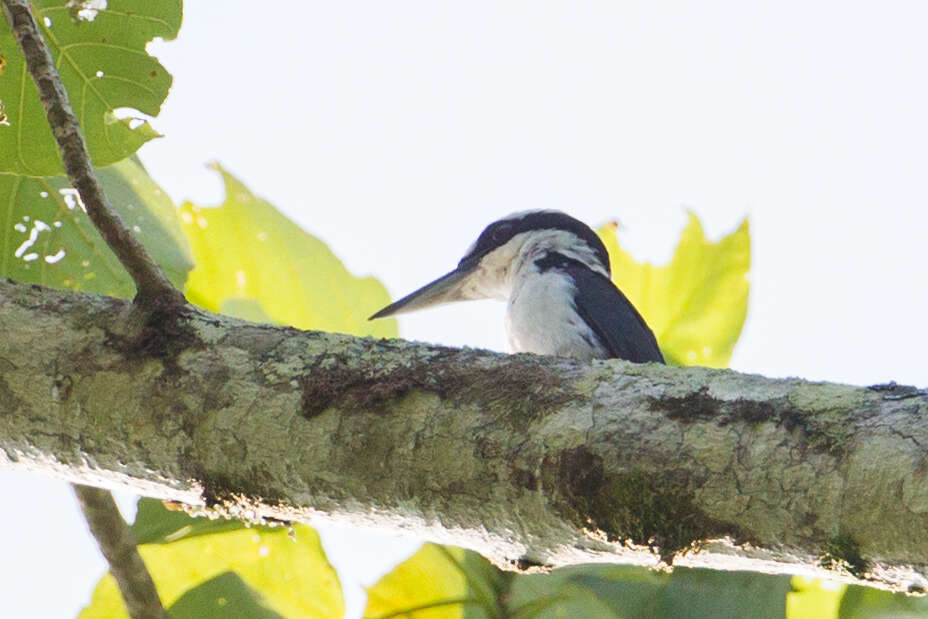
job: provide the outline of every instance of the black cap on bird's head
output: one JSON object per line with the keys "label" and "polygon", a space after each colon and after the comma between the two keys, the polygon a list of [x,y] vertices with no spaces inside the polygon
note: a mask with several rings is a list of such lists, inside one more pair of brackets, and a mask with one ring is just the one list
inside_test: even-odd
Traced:
{"label": "black cap on bird's head", "polygon": [[609,260],[606,248],[594,231],[584,223],[560,211],[543,210],[517,213],[495,222],[486,227],[459,264],[459,268],[463,265],[477,262],[492,251],[503,246],[516,236],[523,233],[549,230],[570,233],[578,240],[584,242],[594,253],[599,262],[609,271]]}
{"label": "black cap on bird's head", "polygon": [[594,231],[582,222],[562,212],[543,210],[516,213],[499,220],[486,227],[458,264],[457,268],[377,312],[369,319],[375,319],[412,311],[444,303],[482,298],[489,296],[477,290],[474,279],[483,275],[488,262],[495,258],[506,260],[508,256],[498,255],[510,248],[517,252],[512,240],[523,241],[533,234],[543,236],[552,246],[546,249],[573,254],[579,251],[584,261],[591,263],[591,267],[609,276],[609,258],[606,248]]}

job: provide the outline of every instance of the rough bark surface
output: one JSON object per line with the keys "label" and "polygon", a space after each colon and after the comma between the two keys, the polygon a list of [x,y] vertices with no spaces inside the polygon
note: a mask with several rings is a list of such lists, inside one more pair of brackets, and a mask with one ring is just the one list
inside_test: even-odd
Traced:
{"label": "rough bark surface", "polygon": [[603,561],[656,565],[662,558],[680,565],[827,575],[897,589],[924,590],[928,565],[928,393],[894,385],[866,388],[746,375],[730,371],[498,354],[256,325],[191,309],[161,322],[144,319],[125,301],[0,281],[0,466],[42,472],[71,481],[208,506],[241,517],[350,523],[393,530],[475,549],[498,563],[520,568]]}

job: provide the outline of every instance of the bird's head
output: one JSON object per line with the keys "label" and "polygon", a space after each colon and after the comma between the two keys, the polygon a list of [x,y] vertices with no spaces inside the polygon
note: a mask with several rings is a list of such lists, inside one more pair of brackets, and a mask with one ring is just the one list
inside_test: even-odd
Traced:
{"label": "bird's head", "polygon": [[610,271],[608,254],[601,240],[586,224],[562,212],[544,210],[514,213],[487,226],[467,251],[455,269],[376,313],[370,319],[381,318],[450,302],[490,298],[508,299],[518,277],[537,269],[534,261],[550,253],[557,253],[582,263],[591,269],[609,277]]}

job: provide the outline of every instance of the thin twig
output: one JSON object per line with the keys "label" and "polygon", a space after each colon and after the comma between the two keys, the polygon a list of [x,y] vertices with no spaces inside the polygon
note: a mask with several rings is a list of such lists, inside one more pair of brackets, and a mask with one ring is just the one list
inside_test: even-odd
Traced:
{"label": "thin twig", "polygon": [[[71,108],[68,96],[48,49],[40,34],[28,0],[2,0],[5,15],[25,57],[27,67],[37,87],[51,131],[57,142],[64,167],[70,181],[77,191],[92,222],[134,281],[137,289],[136,299],[144,306],[183,305],[185,301],[109,203],[97,180],[80,126]],[[74,489],[86,519],[116,580],[130,616],[135,619],[150,618],[166,619],[168,615],[162,606],[151,577],[138,552],[132,535],[109,492],[88,486],[74,485]]]}
{"label": "thin twig", "polygon": [[91,220],[136,284],[139,300],[182,304],[184,298],[172,285],[161,269],[150,257],[139,240],[129,230],[106,198],[97,180],[80,126],[70,106],[69,99],[47,46],[39,32],[29,0],[2,0],[6,16],[25,57],[27,67],[38,89],[51,130],[57,141],[63,164],[71,183],[77,191]]}
{"label": "thin twig", "polygon": [[87,523],[109,565],[110,570],[117,583],[129,614],[134,619],[166,619],[168,615],[162,606],[153,582],[138,552],[134,538],[111,495],[108,491],[92,487],[74,484],[74,490]]}

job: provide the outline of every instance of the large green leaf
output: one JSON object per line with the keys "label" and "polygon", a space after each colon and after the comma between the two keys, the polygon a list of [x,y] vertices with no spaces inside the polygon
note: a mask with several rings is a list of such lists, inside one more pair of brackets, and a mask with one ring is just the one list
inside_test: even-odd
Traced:
{"label": "large green leaf", "polygon": [[399,616],[411,619],[456,619],[466,617],[481,618],[495,616],[499,590],[509,578],[494,568],[479,555],[457,548],[426,543],[413,555],[367,590],[368,598],[364,616],[372,619]]}
{"label": "large green leaf", "polygon": [[668,362],[679,365],[696,365],[726,368],[745,321],[749,294],[750,240],[748,221],[744,220],[738,229],[716,243],[708,240],[697,217],[691,212],[687,223],[670,264],[663,266],[637,262],[618,245],[615,225],[604,226],[598,232],[608,249],[614,281],[646,319],[653,331]]}
{"label": "large green leaf", "polygon": [[187,280],[186,293],[189,300],[211,311],[232,313],[248,320],[267,316],[275,322],[301,328],[383,337],[397,337],[396,320],[367,321],[369,315],[391,301],[382,284],[372,277],[359,278],[352,275],[322,241],[302,230],[267,202],[255,196],[238,180],[218,166],[213,167],[222,174],[227,197],[220,207],[202,208],[188,202],[181,207],[181,218],[193,250],[196,266]]}
{"label": "large green leaf", "polygon": [[426,544],[422,549],[369,589],[365,617],[380,618],[399,616],[417,619],[439,619],[465,617],[522,617],[536,619],[555,619],[563,617],[635,617],[664,618],[691,617],[780,619],[785,615],[786,596],[790,589],[790,577],[741,572],[720,572],[711,570],[678,568],[671,574],[632,566],[586,565],[559,569],[547,574],[516,575],[500,572],[477,554],[463,550]]}
{"label": "large green leaf", "polygon": [[[165,518],[180,526],[179,535],[173,539],[157,535],[154,543],[139,544],[139,551],[155,583],[159,596],[174,617],[228,616],[265,618],[279,615],[286,617],[342,618],[344,612],[344,602],[337,575],[328,562],[316,532],[306,525],[294,525],[293,540],[286,528],[245,527],[239,523],[230,523],[233,530],[208,529],[215,521],[196,519],[178,513]],[[107,573],[97,584],[89,604],[79,616],[83,619],[128,617],[114,578]],[[195,534],[183,535],[183,528],[206,526]],[[154,514],[150,504],[147,515],[141,515],[143,521]],[[181,524],[185,517],[189,525]],[[145,526],[133,529],[141,532]]]}
{"label": "large green leaf", "polygon": [[[143,143],[159,135],[143,119],[129,117],[117,118],[116,111],[120,109],[136,110],[148,115],[157,115],[171,85],[172,77],[145,49],[146,43],[157,37],[169,40],[176,37],[181,21],[181,0],[38,0],[33,3],[40,29],[53,55],[74,111],[83,129],[93,161],[98,167],[114,163],[134,153]],[[5,62],[0,78],[0,101],[4,106],[8,124],[0,126],[0,172],[13,172],[35,176],[51,176],[62,172],[56,144],[50,132],[37,91],[26,69],[25,61],[9,28],[4,23],[0,28],[0,55]]]}
{"label": "large green leaf", "polygon": [[[19,281],[123,297],[133,296],[135,289],[130,278],[90,221],[76,192],[64,176],[36,177],[0,173],[0,275]],[[180,226],[177,210],[171,200],[154,182],[134,157],[97,170],[98,177],[113,206],[176,286],[181,287],[193,263],[189,246]]]}

